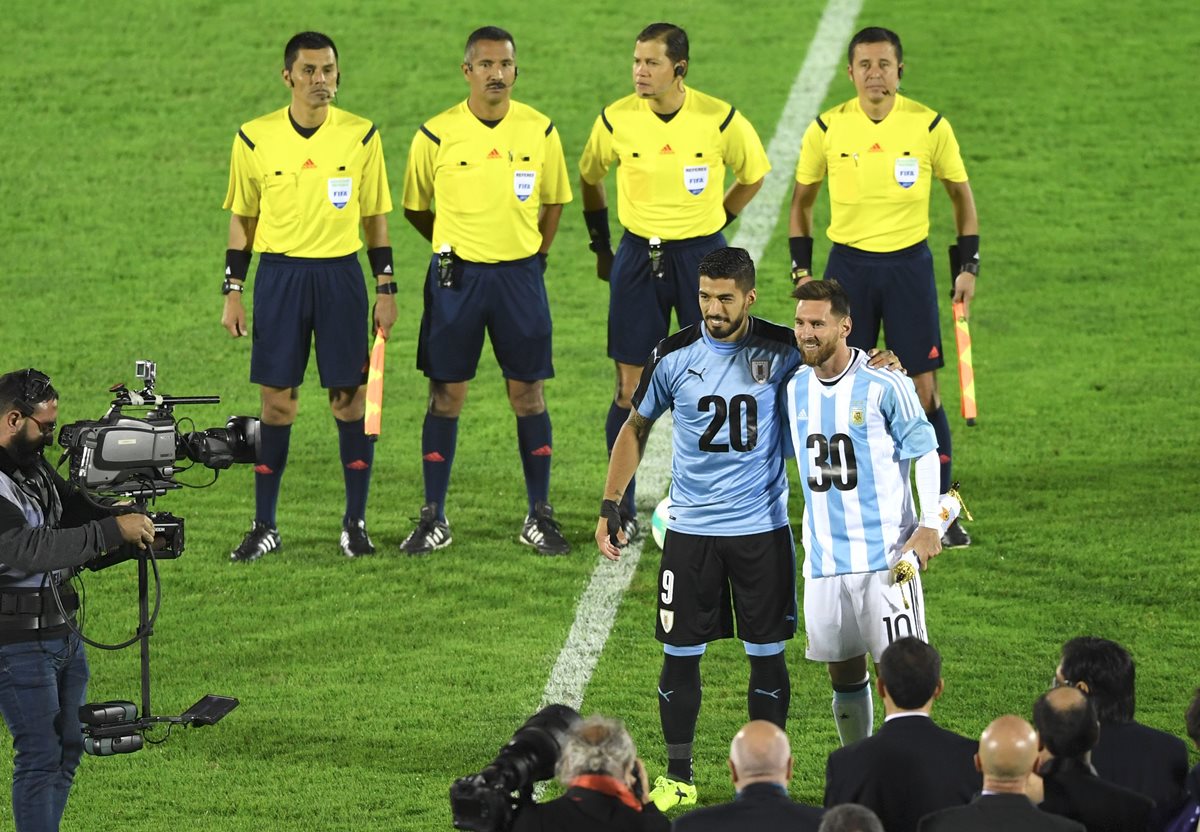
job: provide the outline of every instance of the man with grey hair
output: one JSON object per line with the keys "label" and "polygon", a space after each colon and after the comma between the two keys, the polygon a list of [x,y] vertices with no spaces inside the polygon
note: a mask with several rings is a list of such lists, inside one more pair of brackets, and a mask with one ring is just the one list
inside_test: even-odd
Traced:
{"label": "man with grey hair", "polygon": [[793,761],[786,733],[768,720],[754,720],[745,725],[735,736],[731,744],[728,764],[736,795],[732,802],[692,811],[676,819],[673,828],[676,832],[720,832],[730,830],[817,832],[822,817],[819,809],[791,801],[787,787],[792,775]]}
{"label": "man with grey hair", "polygon": [[846,803],[826,810],[821,822],[818,832],[884,832],[884,828],[879,818],[871,809],[856,803]]}
{"label": "man with grey hair", "polygon": [[671,822],[645,797],[649,792],[644,765],[637,755],[635,744],[620,720],[594,715],[577,724],[566,737],[556,769],[557,778],[566,789],[565,795],[546,803],[526,807],[518,814],[512,832],[656,832],[668,832]]}

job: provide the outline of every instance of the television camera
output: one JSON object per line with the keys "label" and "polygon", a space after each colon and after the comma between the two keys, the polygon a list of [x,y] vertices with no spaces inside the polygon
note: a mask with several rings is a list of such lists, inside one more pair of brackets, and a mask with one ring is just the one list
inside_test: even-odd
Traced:
{"label": "television camera", "polygon": [[[59,465],[69,460],[69,481],[99,505],[99,498],[122,498],[143,511],[151,500],[185,485],[176,478],[178,461],[187,460],[217,472],[238,463],[256,463],[259,444],[259,419],[243,416],[232,416],[224,426],[183,432],[173,413],[177,405],[219,404],[219,396],[167,396],[156,393],[156,363],[140,360],[136,362],[136,375],[145,385],[138,392],[120,384],[109,389],[114,395],[109,410],[100,420],[78,421],[61,427],[58,442],[65,451]],[[198,726],[214,724],[239,704],[236,698],[208,694],[179,716],[152,716],[150,702],[149,641],[162,599],[157,560],[181,557],[184,547],[184,519],[166,512],[148,512],[156,530],[153,544],[146,551],[127,544],[85,565],[94,572],[134,558],[138,564],[139,626],[133,637],[117,645],[97,643],[78,633],[87,644],[103,649],[119,649],[141,642],[141,709],[126,700],[82,705],[79,712],[88,753],[103,756],[140,750],[147,732],[160,725]],[[149,604],[149,574],[152,569],[155,580],[155,605],[152,613]],[[143,417],[127,415],[125,409],[147,408]]]}

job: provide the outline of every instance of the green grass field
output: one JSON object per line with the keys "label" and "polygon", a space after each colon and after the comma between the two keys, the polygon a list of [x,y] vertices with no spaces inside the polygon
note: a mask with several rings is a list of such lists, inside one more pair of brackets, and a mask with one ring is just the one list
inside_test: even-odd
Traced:
{"label": "green grass field", "polygon": [[[1069,0],[1020,8],[993,0],[960,4],[867,0],[858,21],[895,27],[905,39],[905,93],[941,110],[954,123],[979,206],[985,259],[972,319],[980,425],[962,427],[953,369],[941,375],[976,545],[941,557],[925,578],[931,638],[944,655],[947,691],[936,712],[946,726],[975,735],[1000,712],[1027,713],[1052,674],[1061,642],[1082,632],[1124,642],[1139,662],[1138,718],[1182,736],[1183,711],[1200,678],[1196,652],[1200,559],[1195,508],[1200,499],[1196,334],[1196,183],[1185,57],[1199,48],[1200,10],[1182,0],[1145,5]],[[578,201],[567,209],[547,278],[555,322],[556,377],[546,388],[555,430],[554,505],[577,551],[569,558],[540,560],[515,542],[525,504],[512,417],[493,358],[486,354],[463,417],[449,505],[455,545],[424,560],[396,554],[422,499],[419,441],[426,381],[413,367],[426,247],[396,211],[390,229],[403,282],[368,520],[380,556],[350,563],[335,552],[343,501],[334,427],[315,378],[303,388],[279,518],[285,550],[244,568],[227,560],[253,513],[251,470],[227,471],[211,490],[168,494],[158,506],[188,518],[188,553],[163,567],[164,603],[153,644],[154,710],[177,713],[207,691],[238,696],[243,704],[216,728],[179,732],[167,743],[127,757],[84,760],[63,826],[75,830],[432,830],[450,828],[447,788],[454,777],[480,769],[536,706],[597,559],[591,539],[605,468],[603,425],[613,381],[605,350],[606,287],[594,278]],[[110,383],[132,380],[134,359],[157,360],[160,393],[222,395],[221,406],[180,408],[202,428],[257,409],[257,390],[248,383],[249,339],[233,343],[219,326],[229,146],[239,124],[286,103],[277,54],[293,31],[315,27],[335,37],[342,55],[340,104],[380,125],[398,203],[408,143],[420,122],[466,95],[457,66],[468,31],[491,22],[515,32],[521,71],[517,97],[553,116],[572,167],[599,107],[626,93],[633,35],[654,18],[684,24],[692,38],[691,85],[733,101],[769,141],[824,4],[819,2],[568,7],[537,0],[504,12],[473,0],[453,6],[367,0],[342,9],[304,0],[282,5],[124,0],[102,7],[75,2],[13,5],[5,11],[10,72],[0,137],[5,159],[0,274],[6,309],[0,340],[3,370],[35,365],[51,374],[62,394],[60,423],[102,415]],[[650,547],[620,608],[582,707],[625,718],[653,775],[665,767],[654,692],[661,655],[652,633],[656,557]],[[726,743],[745,718],[745,661],[736,642],[714,645],[704,663],[705,698],[697,736],[697,775],[703,803],[727,800]],[[802,661],[802,638],[792,646],[791,736],[796,760],[795,798],[820,802],[825,758],[836,742],[823,668]],[[112,642],[131,633],[136,613],[132,567],[87,576],[89,633]],[[137,651],[91,652],[91,699],[137,698]],[[785,229],[779,225],[761,264],[759,315],[788,322]],[[953,233],[948,200],[934,193],[932,249],[943,252]],[[825,103],[848,99],[854,90],[839,71]]]}

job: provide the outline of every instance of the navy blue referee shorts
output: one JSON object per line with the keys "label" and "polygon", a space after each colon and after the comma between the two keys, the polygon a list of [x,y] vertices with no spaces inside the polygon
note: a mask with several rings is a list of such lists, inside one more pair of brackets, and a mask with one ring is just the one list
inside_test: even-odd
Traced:
{"label": "navy blue referee shorts", "polygon": [[325,388],[355,388],[365,383],[368,369],[368,303],[363,274],[356,253],[337,258],[300,258],[277,254],[260,254],[253,288],[252,349],[250,367],[250,381],[257,384],[283,388],[300,386],[304,378],[314,334],[316,338],[316,357],[321,386]]}
{"label": "navy blue referee shorts", "polygon": [[897,355],[908,372],[913,375],[940,369],[944,363],[933,262],[927,243],[922,242],[895,252],[881,253],[869,252],[839,244],[833,244],[824,274],[824,279],[836,279],[846,291],[851,303],[852,330],[847,340],[849,345],[865,350],[876,347],[882,322],[886,346]]}
{"label": "navy blue referee shorts", "polygon": [[664,279],[658,280],[651,275],[648,240],[626,230],[616,250],[610,274],[610,301],[608,323],[608,356],[616,361],[637,366],[644,365],[654,347],[670,333],[671,309],[675,310],[678,329],[703,321],[698,301],[698,266],[701,259],[713,250],[727,246],[724,236],[720,233],[678,241],[663,242],[663,263]]}
{"label": "navy blue referee shorts", "polygon": [[553,378],[551,318],[541,265],[536,255],[520,260],[489,264],[456,260],[454,286],[446,289],[438,284],[438,257],[436,253],[431,259],[424,290],[425,302],[418,343],[417,366],[431,380],[451,383],[467,381],[475,377],[486,331],[491,341],[494,354],[505,378],[529,382]]}

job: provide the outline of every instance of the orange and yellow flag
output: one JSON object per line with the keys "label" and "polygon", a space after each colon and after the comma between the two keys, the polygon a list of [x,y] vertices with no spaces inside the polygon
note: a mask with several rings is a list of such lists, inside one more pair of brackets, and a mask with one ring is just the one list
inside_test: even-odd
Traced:
{"label": "orange and yellow flag", "polygon": [[378,439],[381,428],[385,358],[386,337],[382,328],[377,331],[370,357],[368,374],[364,428],[366,436],[373,441]]}

